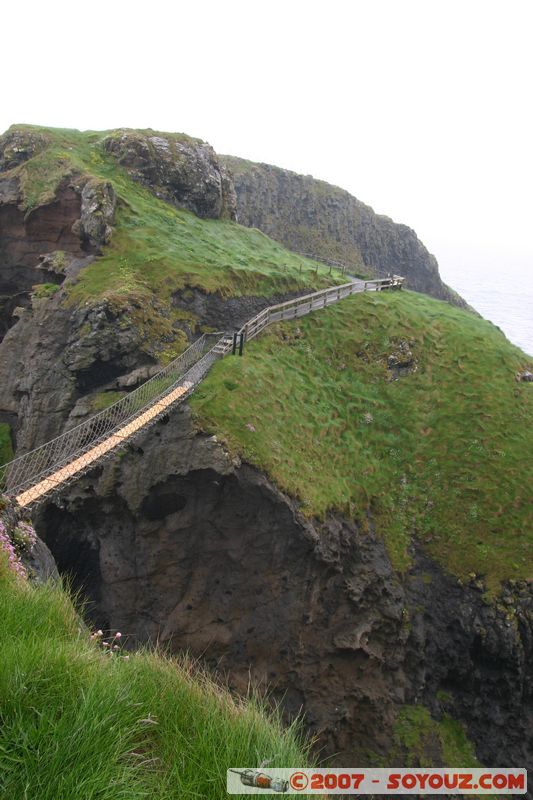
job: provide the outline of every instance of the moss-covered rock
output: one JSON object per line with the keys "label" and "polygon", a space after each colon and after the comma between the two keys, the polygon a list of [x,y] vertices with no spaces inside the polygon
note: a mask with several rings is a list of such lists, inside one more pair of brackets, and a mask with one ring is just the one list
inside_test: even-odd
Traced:
{"label": "moss-covered rock", "polygon": [[8,171],[27,161],[38,153],[45,149],[49,140],[43,133],[25,129],[11,128],[0,137],[0,172]]}
{"label": "moss-covered rock", "polygon": [[394,729],[395,747],[393,758],[406,766],[425,767],[445,766],[452,767],[477,767],[481,766],[475,755],[475,749],[468,737],[463,725],[446,712],[440,720],[433,719],[428,709],[421,705],[406,705],[399,712]]}
{"label": "moss-covered rock", "polygon": [[132,177],[152,189],[157,196],[179,207],[185,208],[204,218],[236,219],[236,198],[232,182],[212,147],[202,141],[174,134],[157,134],[153,132],[117,130],[103,140],[104,150],[116,158],[119,163],[126,168]]}
{"label": "moss-covered rock", "polygon": [[59,576],[54,558],[46,545],[37,535],[33,526],[18,506],[10,498],[0,494],[0,558],[3,563],[0,566],[7,565],[8,570],[21,578],[26,578],[36,582],[45,582],[51,579],[58,579]]}
{"label": "moss-covered rock", "polygon": [[98,248],[109,243],[112,233],[112,227],[114,220],[117,201],[116,195],[111,182],[90,178],[85,184],[81,192],[81,215],[79,223],[79,229],[83,240],[87,241],[92,247]]}

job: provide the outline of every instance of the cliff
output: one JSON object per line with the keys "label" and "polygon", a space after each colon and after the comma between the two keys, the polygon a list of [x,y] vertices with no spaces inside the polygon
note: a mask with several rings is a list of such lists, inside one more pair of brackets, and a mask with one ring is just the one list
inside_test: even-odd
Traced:
{"label": "cliff", "polygon": [[394,222],[388,217],[377,214],[369,207],[342,189],[319,180],[266,164],[260,164],[229,156],[222,156],[223,161],[232,175],[237,195],[237,214],[241,224],[258,228],[290,249],[344,262],[353,265],[355,270],[373,276],[383,276],[389,273],[405,275],[408,288],[451,302],[462,307],[466,305],[458,295],[443,283],[439,275],[437,260],[427,250],[411,228]]}
{"label": "cliff", "polygon": [[[88,599],[87,617],[99,627],[127,631],[132,646],[160,639],[175,653],[185,648],[226,673],[235,690],[268,685],[290,718],[302,708],[307,729],[318,735],[319,746],[345,763],[473,763],[522,765],[531,761],[533,609],[531,574],[531,384],[516,381],[516,373],[531,367],[529,360],[490,324],[447,303],[409,292],[356,297],[297,323],[287,323],[252,344],[243,359],[224,360],[188,405],[171,413],[127,448],[34,515],[35,526],[63,572]],[[4,338],[0,343],[0,420],[16,453],[25,452],[88,417],[139,384],[204,330],[233,329],[270,302],[331,283],[327,270],[288,251],[263,233],[234,223],[232,191],[211,150],[190,137],[152,132],[80,132],[19,128],[4,136],[0,180],[0,272],[5,282]],[[360,270],[378,269],[405,272],[418,252],[421,266],[412,278],[439,292],[435,265],[415,236],[367,211],[359,213],[369,246],[340,244],[332,220],[329,257],[359,259]]]}
{"label": "cliff", "polygon": [[240,323],[266,303],[330,282],[326,270],[290,253],[258,232],[233,224],[235,196],[224,169],[209,145],[181,134],[121,130],[98,133],[15,126],[0,138],[0,334],[3,356],[0,362],[0,425],[9,427],[18,453],[31,448],[113,400],[124,390],[124,374],[134,373],[126,382],[129,388],[146,378],[153,367],[179,354],[192,338],[206,330]]}
{"label": "cliff", "polygon": [[160,652],[128,650],[126,631],[91,631],[80,616],[69,593],[55,579],[46,583],[26,580],[34,573],[32,563],[20,564],[18,553],[28,547],[37,550],[33,529],[25,523],[14,524],[12,512],[0,501],[0,684],[0,795],[5,798],[37,797],[41,800],[74,800],[78,798],[176,800],[189,796],[222,800],[227,797],[225,764],[257,764],[258,759],[272,759],[274,767],[308,763],[308,753],[297,730],[283,728],[279,715],[272,715],[261,703],[234,698],[221,683],[215,683],[201,666],[184,656],[171,659]]}
{"label": "cliff", "polygon": [[[88,598],[90,616],[96,626],[129,631],[135,644],[158,639],[177,653],[186,650],[226,675],[233,690],[245,694],[250,682],[281,702],[288,720],[303,711],[306,730],[317,735],[322,757],[335,754],[335,763],[377,764],[388,763],[457,764],[518,765],[532,762],[528,733],[533,720],[530,695],[532,655],[533,595],[531,583],[520,581],[507,587],[497,603],[487,602],[479,577],[460,582],[417,541],[412,542],[409,568],[395,570],[384,542],[384,525],[370,514],[365,520],[331,510],[321,519],[303,514],[300,504],[278,488],[263,471],[229,453],[215,437],[197,432],[187,408],[177,411],[146,434],[119,459],[80,481],[59,503],[51,503],[36,516],[36,527],[52,549],[60,568]],[[458,748],[450,749],[450,735]]]}

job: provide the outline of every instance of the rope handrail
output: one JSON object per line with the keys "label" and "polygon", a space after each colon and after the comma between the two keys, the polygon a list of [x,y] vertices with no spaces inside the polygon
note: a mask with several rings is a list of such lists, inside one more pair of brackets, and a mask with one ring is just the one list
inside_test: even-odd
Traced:
{"label": "rope handrail", "polygon": [[[136,389],[100,412],[48,442],[0,467],[0,486],[5,485],[4,491],[22,507],[29,507],[43,501],[107,458],[116,450],[155,422],[177,404],[182,402],[205,376],[215,361],[225,356],[231,348],[232,334],[213,333],[203,335],[173,361]],[[354,293],[387,289],[401,288],[404,279],[399,276],[383,279],[353,280],[348,283],[331,287],[267,307],[245,323],[234,336],[242,336],[242,341],[250,340],[272,323],[302,316],[336,302]]]}

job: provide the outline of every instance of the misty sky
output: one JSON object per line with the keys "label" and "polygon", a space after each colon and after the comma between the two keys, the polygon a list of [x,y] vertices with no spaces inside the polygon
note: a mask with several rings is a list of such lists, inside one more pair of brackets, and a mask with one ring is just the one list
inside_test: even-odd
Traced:
{"label": "misty sky", "polygon": [[181,131],[206,139],[220,152],[272,163],[330,181],[345,188],[378,211],[412,227],[441,262],[441,272],[484,264],[499,271],[518,264],[533,271],[533,244],[531,234],[533,176],[531,86],[533,71],[531,38],[533,3],[513,0],[497,3],[486,0],[388,0],[228,2],[127,2],[112,0],[82,3],[52,1],[4,5],[2,12],[2,70],[0,98],[0,129],[19,122],[98,130],[121,126]]}

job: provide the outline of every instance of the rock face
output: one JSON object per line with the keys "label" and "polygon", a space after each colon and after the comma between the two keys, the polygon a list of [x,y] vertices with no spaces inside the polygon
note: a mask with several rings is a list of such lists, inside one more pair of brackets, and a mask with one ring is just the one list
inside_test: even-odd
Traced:
{"label": "rock face", "polygon": [[25,207],[23,187],[16,168],[40,152],[46,145],[46,136],[31,131],[14,129],[0,137],[0,342],[14,322],[13,311],[18,307],[29,307],[32,287],[39,284],[50,283],[60,284],[69,273],[69,269],[78,269],[87,257],[97,254],[110,241],[116,208],[116,196],[109,182],[85,176],[71,174],[61,181],[52,200],[29,210]]}
{"label": "rock face", "polygon": [[236,198],[232,182],[212,147],[205,143],[185,136],[142,133],[135,131],[121,130],[104,139],[103,145],[107,152],[114,156],[120,164],[126,168],[131,177],[147,186],[159,197],[179,207],[185,208],[204,218],[215,218],[236,219]]}
{"label": "rock face", "polygon": [[[34,448],[80,422],[94,410],[91,403],[94,393],[131,389],[161,369],[147,350],[143,332],[127,320],[128,314],[107,301],[74,309],[66,307],[61,289],[52,298],[40,300],[34,297],[28,307],[17,309],[16,324],[8,330],[0,347],[0,421],[11,425],[18,455]],[[172,300],[175,306],[189,312],[196,322],[183,322],[186,335],[191,338],[206,327],[218,330],[230,330],[239,326],[269,304],[290,299],[292,294],[275,295],[269,298],[254,296],[235,298],[222,298],[218,293],[210,294],[195,289],[175,293]],[[54,276],[53,258],[45,261],[49,275]],[[84,260],[71,261],[70,270],[83,266]]]}
{"label": "rock face", "polygon": [[13,129],[8,131],[0,137],[0,172],[4,172],[15,168],[43,150],[44,150],[48,142],[46,135],[36,132],[31,132],[25,129],[21,130]]}
{"label": "rock face", "polygon": [[59,574],[51,552],[44,542],[37,536],[27,521],[27,515],[21,512],[17,505],[4,497],[0,497],[0,529],[14,544],[16,537],[17,528],[24,526],[31,531],[31,540],[27,538],[27,545],[17,552],[25,574],[29,580],[36,582],[43,582],[59,579]]}
{"label": "rock face", "polygon": [[[390,753],[395,718],[402,704],[424,704],[437,720],[446,712],[463,721],[483,763],[521,766],[532,762],[533,585],[508,586],[499,605],[485,603],[480,585],[463,586],[415,549],[411,572],[401,578],[392,568],[379,533],[369,518],[365,531],[339,514],[311,521],[259,471],[230,457],[214,438],[197,433],[185,406],[151,428],[123,454],[79,481],[60,501],[48,503],[35,516],[36,527],[51,549],[61,570],[90,598],[89,614],[100,627],[124,631],[131,645],[159,638],[176,651],[186,648],[227,673],[232,687],[245,692],[249,682],[270,686],[290,717],[303,707],[307,724],[327,753],[337,753],[338,762],[363,764]],[[30,296],[33,283],[60,283],[88,263],[109,240],[117,201],[109,183],[72,174],[59,185],[53,200],[27,213],[16,173],[19,166],[46,145],[39,137],[17,135],[0,139],[0,291],[5,301],[4,338],[0,346],[0,421],[11,424],[18,455],[54,437],[89,413],[94,392],[127,390],[153,374],[155,359],[148,354],[140,331],[107,300],[75,309],[64,306],[61,287],[49,300]],[[327,187],[321,200],[314,180],[258,166],[255,178],[236,178],[244,221],[285,237],[291,246],[356,261],[362,268],[406,273],[412,286],[442,297],[436,265],[412,232],[378,216],[347,194]],[[119,131],[105,146],[133,176],[164,198],[204,216],[236,216],[231,182],[208,146],[192,141]],[[172,304],[184,311],[190,337],[202,326],[230,330],[279,297],[226,298],[191,288],[173,295]],[[391,350],[388,364],[393,378],[416,368],[416,342],[401,341]],[[319,214],[328,222],[313,246],[312,231]],[[54,572],[44,549],[38,560]]]}
{"label": "rock face", "polygon": [[402,579],[393,571],[381,539],[370,519],[365,533],[345,517],[330,515],[322,522],[301,518],[293,502],[256,469],[232,459],[214,438],[195,433],[187,408],[180,408],[148,432],[123,456],[83,479],[58,504],[50,503],[36,517],[36,529],[49,545],[60,567],[88,594],[90,614],[96,625],[128,633],[130,645],[158,639],[177,651],[185,647],[228,675],[232,687],[245,692],[249,682],[270,686],[289,716],[304,708],[306,723],[328,755],[335,752],[337,763],[366,763],[377,756],[390,756],[394,721],[401,704],[425,704],[437,719],[447,712],[464,722],[482,763],[518,765],[532,763],[533,747],[529,733],[533,720],[533,591],[525,582],[507,589],[502,605],[487,604],[478,586],[462,586],[420,552],[414,552],[414,567]]}
{"label": "rock face", "polygon": [[342,189],[313,178],[265,164],[256,164],[224,155],[223,160],[233,176],[237,197],[238,222],[250,227],[256,227],[291,249],[353,264],[355,269],[374,275],[399,274],[407,278],[407,287],[462,306],[466,305],[459,296],[441,282],[435,257],[431,255],[409,227],[394,223],[390,218],[376,214],[372,209]]}
{"label": "rock face", "polygon": [[21,200],[17,181],[5,180],[0,176],[0,341],[14,322],[12,313],[16,306],[28,306],[32,287],[37,284],[61,282],[53,272],[41,266],[41,255],[59,251],[70,254],[64,259],[88,255],[83,253],[79,236],[72,232],[72,227],[81,214],[81,198],[72,187],[65,185],[59,189],[55,201],[37,209],[28,216],[20,206]]}
{"label": "rock face", "polygon": [[2,343],[2,357],[0,361],[0,422],[7,422],[13,429],[18,454],[32,449],[62,432],[66,425],[70,427],[80,421],[74,413],[75,404],[80,397],[105,388],[114,387],[117,378],[142,364],[154,364],[142,349],[141,335],[133,325],[119,325],[117,312],[106,302],[73,311],[63,306],[60,291],[53,298],[46,300],[33,300],[31,308],[20,312],[18,323],[8,331]]}
{"label": "rock face", "polygon": [[81,211],[79,226],[74,229],[80,232],[82,241],[90,248],[99,249],[110,242],[112,231],[112,225],[114,221],[117,201],[114,189],[110,183],[91,177],[84,185],[81,192]]}

